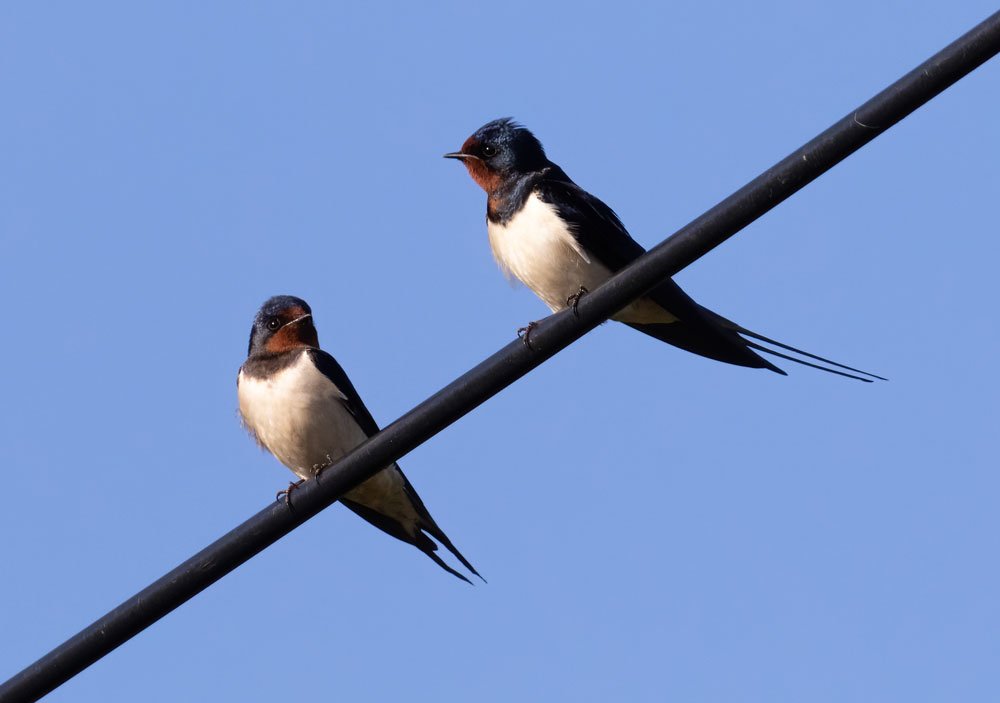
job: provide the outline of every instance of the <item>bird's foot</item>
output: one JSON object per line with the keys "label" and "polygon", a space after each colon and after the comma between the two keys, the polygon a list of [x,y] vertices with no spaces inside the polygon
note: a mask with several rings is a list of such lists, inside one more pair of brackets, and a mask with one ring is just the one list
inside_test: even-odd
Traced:
{"label": "bird's foot", "polygon": [[325,462],[313,465],[313,477],[318,483],[323,472],[333,464],[334,460],[327,453]]}
{"label": "bird's foot", "polygon": [[305,481],[305,479],[301,479],[295,482],[290,482],[288,488],[281,490],[276,493],[276,501],[280,501],[284,496],[284,503],[292,510],[291,499],[291,493]]}
{"label": "bird's foot", "polygon": [[574,315],[578,317],[578,307],[580,299],[586,294],[590,292],[585,286],[581,285],[578,291],[567,298],[566,305],[572,308]]}
{"label": "bird's foot", "polygon": [[529,349],[534,350],[531,344],[530,339],[531,333],[538,325],[538,321],[531,321],[524,327],[519,328],[517,331],[517,335]]}

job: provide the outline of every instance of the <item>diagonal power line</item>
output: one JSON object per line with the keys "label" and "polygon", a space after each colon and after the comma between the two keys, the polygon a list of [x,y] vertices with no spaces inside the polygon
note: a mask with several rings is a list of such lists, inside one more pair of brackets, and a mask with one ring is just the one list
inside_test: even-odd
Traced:
{"label": "diagonal power line", "polygon": [[626,306],[718,245],[988,60],[1000,51],[1000,16],[998,12],[677,232],[581,300],[576,313],[566,310],[546,318],[531,333],[532,349],[515,340],[423,402],[326,470],[319,481],[309,481],[296,491],[294,512],[278,502],[270,505],[14,676],[0,686],[0,703],[20,703],[39,699],[336,501],[338,497],[437,434]]}

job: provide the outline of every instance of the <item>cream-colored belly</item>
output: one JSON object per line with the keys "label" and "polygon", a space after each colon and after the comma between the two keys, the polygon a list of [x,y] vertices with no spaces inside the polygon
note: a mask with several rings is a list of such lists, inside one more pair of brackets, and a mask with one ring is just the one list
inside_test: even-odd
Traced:
{"label": "cream-colored belly", "polygon": [[[313,365],[307,354],[303,353],[296,363],[268,380],[250,378],[241,372],[238,386],[239,408],[245,424],[260,444],[302,479],[311,478],[368,438],[345,405],[345,398],[339,389]],[[404,490],[404,479],[394,464],[344,495],[349,499],[395,517],[410,528],[418,518]]]}
{"label": "cream-colored belly", "polygon": [[256,379],[241,374],[238,390],[240,411],[245,423],[261,445],[300,477],[307,478],[342,456],[365,439],[365,435],[344,404],[344,398],[339,389],[315,368],[307,354],[303,353],[295,364],[267,379]]}
{"label": "cream-colored belly", "polygon": [[[554,312],[567,307],[569,298],[579,292],[581,285],[589,291],[594,290],[611,276],[611,271],[601,263],[593,260],[582,249],[553,207],[531,194],[523,207],[506,225],[488,222],[488,232],[491,249],[499,265],[506,275],[516,278],[530,289]],[[635,323],[666,323],[676,321],[675,317],[653,302],[644,298],[630,305],[615,315],[613,319]]]}

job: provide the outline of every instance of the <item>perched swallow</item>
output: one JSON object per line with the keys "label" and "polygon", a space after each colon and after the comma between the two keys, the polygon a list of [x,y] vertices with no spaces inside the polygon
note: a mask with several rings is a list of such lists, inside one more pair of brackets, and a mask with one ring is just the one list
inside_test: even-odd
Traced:
{"label": "perched swallow", "polygon": [[[633,239],[609,206],[574,183],[560,167],[548,159],[539,140],[527,129],[508,118],[487,123],[466,140],[460,151],[444,155],[462,161],[473,179],[487,194],[487,227],[491,249],[502,271],[526,284],[553,312],[576,304],[582,294],[592,290],[646,251]],[[832,373],[868,382],[878,376],[808,353],[749,330],[696,303],[671,278],[612,317],[648,335],[698,355],[741,366],[769,369],[785,376],[785,372],[759,355],[756,350]],[[780,353],[757,342],[763,342],[843,370],[838,370]]]}
{"label": "perched swallow", "polygon": [[[251,331],[247,361],[240,368],[237,379],[239,407],[243,422],[256,441],[303,480],[313,477],[380,429],[339,364],[331,355],[320,349],[310,307],[304,300],[290,296],[275,296],[266,301],[256,315]],[[480,575],[438,526],[397,464],[393,464],[341,497],[341,502],[361,517],[392,536],[418,548],[445,570],[468,583],[470,579],[449,566],[435,553],[438,546],[431,538],[444,545],[473,575]]]}

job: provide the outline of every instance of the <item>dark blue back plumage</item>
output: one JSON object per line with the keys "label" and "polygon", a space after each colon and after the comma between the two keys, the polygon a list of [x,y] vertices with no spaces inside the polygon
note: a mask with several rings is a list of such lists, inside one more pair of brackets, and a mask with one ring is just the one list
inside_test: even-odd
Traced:
{"label": "dark blue back plumage", "polygon": [[[488,194],[487,216],[490,222],[506,226],[524,206],[533,194],[554,209],[588,257],[599,262],[612,273],[617,272],[645,253],[645,249],[631,237],[615,213],[603,202],[574,183],[560,167],[548,159],[540,142],[529,130],[507,117],[487,123],[466,140],[461,151],[446,155],[463,161],[474,179]],[[758,351],[833,373],[868,382],[873,378],[883,378],[795,348],[747,329],[698,304],[669,277],[646,296],[676,318],[676,322],[647,324],[624,322],[631,327],[660,340],[699,355],[728,363],[755,368],[765,368],[785,376],[783,371],[759,355]],[[768,348],[765,343],[828,365],[824,366]]]}

